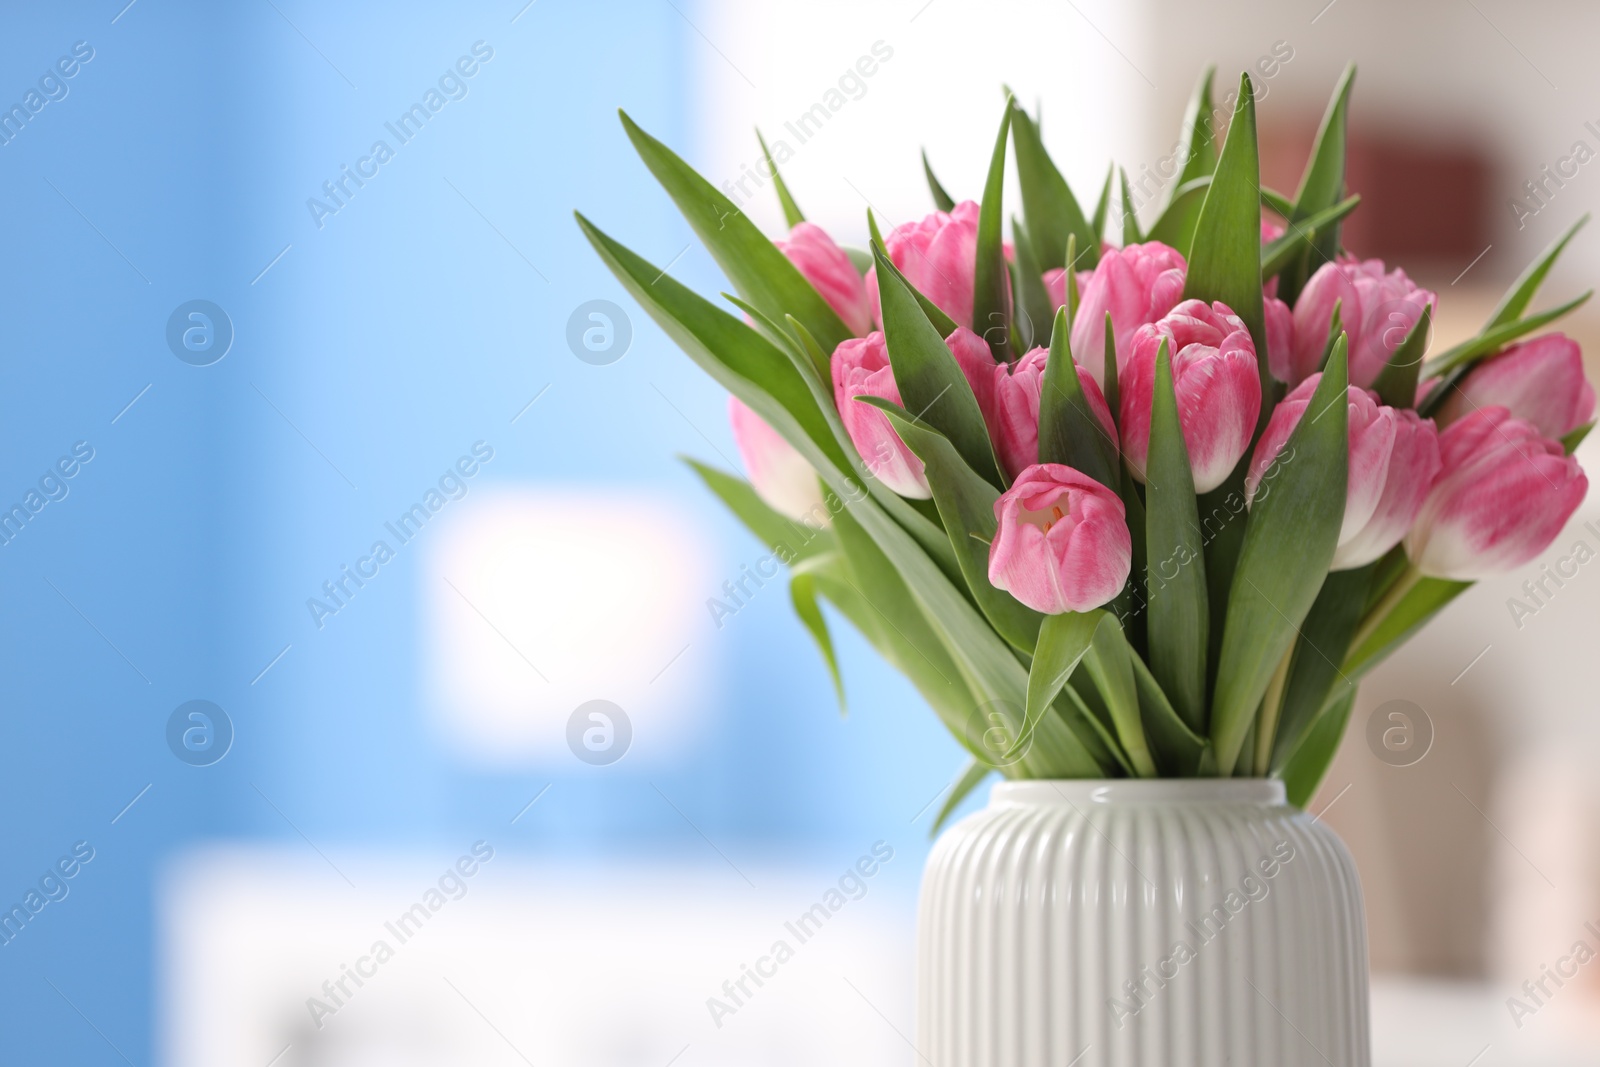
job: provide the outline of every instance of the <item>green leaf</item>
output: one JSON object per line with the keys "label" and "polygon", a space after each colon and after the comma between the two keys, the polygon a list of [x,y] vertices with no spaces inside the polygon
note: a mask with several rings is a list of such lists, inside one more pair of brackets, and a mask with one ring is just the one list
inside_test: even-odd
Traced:
{"label": "green leaf", "polygon": [[1097,265],[1101,256],[1101,243],[1104,237],[1108,219],[1113,177],[1116,168],[1114,164],[1109,166],[1091,220],[1092,231],[1085,240],[1080,240],[1080,255],[1084,260],[1084,270]]}
{"label": "green leaf", "polygon": [[[1237,104],[1222,152],[1197,222],[1183,297],[1222,302],[1244,320],[1257,350],[1262,396],[1268,396],[1271,380],[1268,368],[1260,259],[1260,176],[1253,88],[1248,74],[1242,74]],[[1258,430],[1270,414],[1270,405],[1262,404]]]}
{"label": "green leaf", "polygon": [[1305,621],[1294,648],[1272,750],[1271,769],[1280,770],[1301,745],[1310,730],[1317,714],[1329,701],[1355,689],[1355,680],[1344,675],[1341,669],[1362,614],[1377,563],[1358,568],[1329,573]]}
{"label": "green leaf", "polygon": [[1574,299],[1553,309],[1500,325],[1451,348],[1428,362],[1425,377],[1438,377],[1458,367],[1474,364],[1497,353],[1511,341],[1541,328],[1545,325],[1568,314],[1586,302],[1594,294],[1592,288]]}
{"label": "green leaf", "polygon": [[1415,408],[1419,376],[1429,338],[1431,319],[1431,305],[1426,305],[1419,319],[1403,343],[1397,348],[1372,385],[1383,404],[1399,409]]}
{"label": "green leaf", "polygon": [[[754,328],[777,347],[791,357],[791,361],[801,369],[802,374],[808,376],[817,372],[817,366],[807,353],[803,359],[797,357],[803,353],[796,335],[788,333],[771,320],[761,311],[735,295],[724,292],[720,295],[749,317]],[[790,317],[786,317],[791,322],[797,321]]]}
{"label": "green leaf", "polygon": [[1131,190],[1125,170],[1119,169],[1122,216],[1122,241],[1124,246],[1142,243],[1144,239],[1139,227],[1136,208],[1134,204]]}
{"label": "green leaf", "polygon": [[819,346],[808,330],[792,316],[786,316],[787,324],[798,342],[815,375],[815,381],[822,385],[828,397],[832,395],[831,359]]}
{"label": "green leaf", "polygon": [[888,258],[878,252],[879,285],[886,344],[894,376],[905,407],[948,438],[967,465],[997,488],[1005,485],[977,399],[948,346],[914,300],[911,290],[896,277]]}
{"label": "green leaf", "polygon": [[1039,633],[1029,674],[1022,738],[1027,738],[1038,723],[1047,717],[1050,709],[1090,649],[1096,629],[1109,617],[1102,609],[1082,613],[1072,612],[1044,617]]}
{"label": "green leaf", "polygon": [[1005,158],[1012,113],[1018,109],[1008,100],[992,155],[981,204],[977,230],[972,327],[988,344],[997,362],[1006,362],[1015,359],[1010,347],[1011,308],[1006,264],[1003,253],[1003,197]]}
{"label": "green leaf", "polygon": [[841,716],[848,712],[842,679],[828,627],[817,601],[817,586],[815,577],[798,569],[792,576],[789,585],[791,600],[795,613],[812,636],[829,670],[839,703]]}
{"label": "green leaf", "polygon": [[1132,660],[1137,659],[1115,617],[1107,614],[1095,629],[1089,650],[1084,657],[1084,665],[1108,707],[1121,746],[1139,777],[1157,777],[1158,773],[1145,735]]}
{"label": "green leaf", "polygon": [[1212,181],[1208,173],[1184,183],[1175,189],[1170,202],[1145,236],[1145,241],[1156,241],[1169,245],[1187,258],[1190,253],[1195,228],[1204,199]]}
{"label": "green leaf", "polygon": [[1262,185],[1260,193],[1263,206],[1267,208],[1287,221],[1293,213],[1294,207],[1293,201],[1283,194]]}
{"label": "green leaf", "polygon": [[773,159],[762,134],[757,128],[757,135],[767,167],[773,178],[775,191],[780,203],[787,227],[791,230],[806,219],[794,200]]}
{"label": "green leaf", "polygon": [[921,154],[925,177],[937,210],[948,213],[954,209],[956,202],[944,188],[935,175],[932,169],[925,148]]}
{"label": "green leaf", "polygon": [[1571,239],[1589,220],[1589,214],[1585,213],[1532,263],[1515,282],[1491,315],[1484,329],[1484,333],[1512,322],[1519,318],[1528,307],[1554,263]]}
{"label": "green leaf", "polygon": [[1594,428],[1596,422],[1591,422],[1575,429],[1560,439],[1566,454],[1571,455]]}
{"label": "green leaf", "polygon": [[1118,485],[1120,458],[1118,448],[1090,407],[1070,351],[1068,318],[1064,307],[1056,312],[1041,388],[1037,462],[1062,464],[1073,468],[1106,486],[1114,488]]}
{"label": "green leaf", "polygon": [[1129,658],[1134,670],[1142,721],[1158,766],[1163,776],[1189,777],[1198,773],[1202,757],[1209,749],[1205,738],[1191,729],[1180,717],[1144,660],[1135,654]]}
{"label": "green leaf", "polygon": [[[1292,229],[1295,224],[1302,224],[1315,214],[1336,204],[1345,194],[1346,151],[1348,103],[1356,68],[1352,64],[1347,67],[1336,88],[1321,123],[1297,193],[1293,211],[1286,217]],[[1292,306],[1305,282],[1317,268],[1335,258],[1340,248],[1340,226],[1336,222],[1320,231],[1312,247],[1280,274],[1280,297]]]}
{"label": "green leaf", "polygon": [[967,585],[979,607],[996,631],[1021,653],[1032,653],[1043,617],[988,581],[989,548],[997,529],[994,506],[1000,492],[971,469],[944,435],[892,402],[873,396],[862,400],[885,412],[901,440],[923,461],[931,490]]}
{"label": "green leaf", "polygon": [[1151,671],[1185,723],[1194,730],[1205,730],[1209,610],[1206,583],[1204,544],[1190,463],[1182,433],[1165,338],[1158,351],[1151,413],[1146,477],[1147,627]]}
{"label": "green leaf", "polygon": [[1374,626],[1364,626],[1355,639],[1343,666],[1344,673],[1356,679],[1380,662],[1473,583],[1428,577],[1421,577],[1410,582],[1392,606],[1379,612],[1381,617]]}
{"label": "green leaf", "polygon": [[1092,267],[1099,259],[1099,241],[1066,181],[1043,146],[1038,127],[1032,118],[1013,100],[1010,105],[1011,126],[1025,220],[1040,264],[1046,269],[1066,266],[1066,245],[1069,236],[1076,236],[1079,249],[1085,252],[1086,266]]}
{"label": "green leaf", "polygon": [[625,131],[648,168],[670,196],[741,297],[775,321],[793,313],[829,352],[852,334],[832,308],[778,248],[723,193],[688,166],[679,156],[637,126],[625,112],[619,112]]}
{"label": "green leaf", "polygon": [[1360,195],[1353,195],[1325,210],[1315,213],[1301,222],[1290,223],[1284,235],[1261,247],[1261,268],[1264,281],[1279,274],[1287,267],[1310,253],[1319,234],[1337,223],[1360,205]]}
{"label": "green leaf", "polygon": [[1017,296],[1016,312],[1013,328],[1018,330],[1021,343],[1020,350],[1026,352],[1041,344],[1045,327],[1052,319],[1049,296],[1043,284],[1043,272],[1033,248],[1031,237],[1019,219],[1013,218],[1015,261],[1013,273],[1013,290]]}
{"label": "green leaf", "polygon": [[993,772],[994,768],[974,757],[969,759],[936,816],[930,831],[930,837],[936,837],[945,824],[962,802]]}
{"label": "green leaf", "polygon": [[914,295],[925,316],[942,338],[946,338],[957,329],[957,325],[946,313],[914,287],[887,255],[886,248],[870,209],[868,215],[874,264],[878,269],[878,275],[891,274]]}
{"label": "green leaf", "polygon": [[1240,462],[1222,485],[1198,498],[1198,510],[1204,541],[1209,613],[1208,634],[1208,678],[1214,679],[1220,655],[1229,597],[1248,516],[1245,503],[1244,486],[1247,464]]}
{"label": "green leaf", "polygon": [[1244,741],[1272,675],[1292,643],[1322,585],[1337,544],[1345,503],[1348,465],[1347,392],[1347,343],[1342,336],[1301,420],[1263,480],[1252,503],[1230,591],[1214,693],[1210,733],[1220,774],[1232,775]]}
{"label": "green leaf", "polygon": [[1200,76],[1186,108],[1178,150],[1184,162],[1177,181],[1167,200],[1165,214],[1179,201],[1183,185],[1213,173],[1217,163],[1217,150],[1212,119],[1214,108],[1211,95],[1216,66],[1208,65]]}
{"label": "green leaf", "polygon": [[1301,744],[1283,766],[1280,776],[1285,784],[1288,802],[1303,810],[1313,797],[1336,753],[1348,722],[1356,694],[1353,688],[1319,713]]}
{"label": "green leaf", "polygon": [[1115,421],[1120,415],[1120,400],[1119,371],[1116,354],[1113,321],[1109,309],[1105,318],[1103,357],[1103,383],[1102,392]]}
{"label": "green leaf", "polygon": [[871,478],[845,432],[834,405],[831,391],[796,366],[797,355],[768,342],[761,334],[703,298],[598,229],[580,214],[577,222],[603,261],[671,340],[715,380],[737,396],[802,454],[834,492],[849,500],[858,497],[864,484],[887,520],[911,537],[947,577],[960,574],[942,529],[911,504]]}
{"label": "green leaf", "polygon": [[835,551],[836,547],[832,533],[796,522],[767,505],[747,481],[685,456],[684,461],[731,512],[771,551],[789,565]]}

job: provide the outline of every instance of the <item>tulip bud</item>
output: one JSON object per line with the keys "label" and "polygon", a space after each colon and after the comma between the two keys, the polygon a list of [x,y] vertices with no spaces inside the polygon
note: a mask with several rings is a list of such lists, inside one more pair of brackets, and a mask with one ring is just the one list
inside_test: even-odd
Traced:
{"label": "tulip bud", "polygon": [[1253,342],[1242,320],[1221,303],[1186,299],[1158,321],[1141,326],[1133,336],[1126,366],[1120,377],[1120,427],[1123,454],[1135,478],[1143,483],[1148,449],[1157,356],[1163,339],[1167,343],[1180,423],[1197,493],[1213,490],[1226,479],[1249,446],[1261,405],[1259,370]]}
{"label": "tulip bud", "polygon": [[[984,414],[996,452],[1008,477],[1015,478],[1022,470],[1039,462],[1038,439],[1043,377],[1049,354],[1046,348],[1034,348],[1013,364],[1000,364],[993,369],[991,398]],[[1073,366],[1088,404],[1115,449],[1117,440],[1117,431],[1107,404],[1094,380],[1083,367]]]}
{"label": "tulip bud", "polygon": [[[979,205],[972,201],[963,201],[949,212],[935,211],[917,222],[900,225],[884,237],[884,249],[889,259],[914,287],[960,326],[972,328]],[[881,309],[875,267],[868,271],[866,282],[873,317],[881,323]]]}
{"label": "tulip bud", "polygon": [[1070,335],[1071,348],[1077,361],[1087,368],[1099,386],[1104,387],[1104,338],[1106,314],[1110,312],[1119,370],[1127,362],[1132,338],[1137,329],[1166,315],[1181,300],[1186,274],[1186,260],[1174,249],[1159,242],[1146,242],[1112,250],[1103,255],[1087,283],[1080,284],[1080,302]]}
{"label": "tulip bud", "polygon": [[[1432,421],[1420,418],[1414,411],[1384,406],[1372,391],[1353,386],[1347,389],[1349,457],[1346,501],[1339,539],[1330,569],[1336,571],[1356,568],[1376,560],[1398,544],[1412,524],[1441,466],[1438,435]],[[1254,501],[1263,478],[1299,423],[1322,377],[1318,372],[1292,390],[1274,410],[1254,453],[1246,480],[1246,503]]]}
{"label": "tulip bud", "polygon": [[1124,587],[1131,569],[1131,541],[1122,501],[1114,492],[1070,467],[1057,464],[1037,464],[1021,470],[1011,488],[994,503],[998,528],[990,549],[988,580],[997,588],[1008,591],[1026,606],[1048,614],[1090,610],[1111,601]]}
{"label": "tulip bud", "polygon": [[777,511],[795,520],[813,520],[816,524],[825,525],[828,517],[817,473],[798,451],[737,397],[729,396],[729,416],[736,445],[752,486],[763,501]]}
{"label": "tulip bud", "polygon": [[1317,370],[1326,346],[1334,305],[1339,304],[1341,327],[1349,336],[1349,384],[1365,387],[1371,385],[1419,320],[1424,308],[1436,304],[1436,294],[1416,286],[1400,268],[1386,273],[1382,260],[1343,259],[1323,264],[1306,283],[1293,310],[1294,343],[1286,381],[1299,382]]}
{"label": "tulip bud", "polygon": [[1500,406],[1489,406],[1469,413],[1440,434],[1441,471],[1405,541],[1407,555],[1418,570],[1432,577],[1473,581],[1511,570],[1532,560],[1552,543],[1586,494],[1587,481],[1575,457],[1567,456],[1558,442],[1542,437],[1537,429]]}
{"label": "tulip bud", "polygon": [[[1293,353],[1294,338],[1292,313],[1288,305],[1268,292],[1264,294],[1264,313],[1269,371],[1274,379],[1293,386],[1299,384],[1299,380],[1294,380]],[[1276,289],[1274,284],[1268,289]]]}
{"label": "tulip bud", "polygon": [[787,239],[774,242],[839,316],[853,335],[862,336],[872,329],[874,307],[868,297],[866,284],[847,255],[820,226],[802,221],[792,229]]}
{"label": "tulip bud", "polygon": [[1493,405],[1505,406],[1513,416],[1531,423],[1545,437],[1558,439],[1593,420],[1595,411],[1595,391],[1585,377],[1580,349],[1575,341],[1558,332],[1537,337],[1513,346],[1473,369],[1441,406],[1437,417],[1441,426],[1449,426],[1477,408]]}
{"label": "tulip bud", "polygon": [[[871,473],[887,487],[906,498],[925,499],[932,497],[922,461],[898,438],[885,412],[854,398],[861,396],[876,396],[900,405],[904,403],[894,378],[883,333],[875,331],[865,337],[842,341],[831,357],[831,366],[836,405],[846,430]],[[992,401],[996,363],[986,343],[969,330],[958,328],[945,341],[978,401],[980,411],[987,410]]]}

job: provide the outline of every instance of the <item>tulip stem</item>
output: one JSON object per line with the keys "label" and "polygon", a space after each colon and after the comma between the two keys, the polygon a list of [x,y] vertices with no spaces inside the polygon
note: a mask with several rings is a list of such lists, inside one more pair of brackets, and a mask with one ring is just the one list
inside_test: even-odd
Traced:
{"label": "tulip stem", "polygon": [[1285,652],[1270,682],[1262,703],[1256,731],[1255,772],[1257,776],[1265,777],[1269,770],[1275,735],[1286,691],[1290,666],[1295,646],[1293,642]]}
{"label": "tulip stem", "polygon": [[1352,657],[1376,632],[1391,613],[1424,576],[1415,566],[1408,563],[1406,567],[1385,592],[1360,624],[1347,649],[1345,664],[1346,670],[1352,666]]}

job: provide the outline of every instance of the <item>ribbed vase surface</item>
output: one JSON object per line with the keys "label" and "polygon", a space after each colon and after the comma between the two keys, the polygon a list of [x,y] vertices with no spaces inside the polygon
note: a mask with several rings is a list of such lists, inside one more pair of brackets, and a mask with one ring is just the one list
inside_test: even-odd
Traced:
{"label": "ribbed vase surface", "polygon": [[1330,829],[1286,803],[1281,782],[1255,779],[1005,782],[994,787],[988,807],[951,827],[937,843],[926,866],[919,905],[917,1050],[927,1067],[1365,1067],[1370,1063],[1365,919],[1357,874],[1345,847]]}

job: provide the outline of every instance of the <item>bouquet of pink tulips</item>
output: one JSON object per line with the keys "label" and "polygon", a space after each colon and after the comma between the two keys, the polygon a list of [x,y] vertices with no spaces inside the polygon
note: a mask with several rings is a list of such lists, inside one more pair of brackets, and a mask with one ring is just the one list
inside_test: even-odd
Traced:
{"label": "bouquet of pink tulips", "polygon": [[[843,693],[821,597],[906,674],[973,756],[943,814],[995,768],[1012,777],[1281,776],[1295,804],[1308,801],[1343,735],[1360,677],[1477,579],[1525,565],[1552,542],[1588,488],[1572,451],[1591,426],[1595,403],[1576,344],[1559,333],[1533,334],[1589,297],[1530,314],[1534,294],[1576,225],[1519,278],[1475,338],[1429,357],[1434,297],[1399,270],[1345,252],[1339,230],[1360,197],[1345,195],[1345,135],[1352,70],[1335,91],[1294,198],[1261,187],[1252,85],[1245,75],[1219,150],[1207,72],[1185,118],[1180,170],[1147,230],[1133,214],[1124,175],[1119,246],[1105,242],[1112,176],[1087,214],[1045,151],[1037,119],[1008,99],[980,201],[954,202],[923,161],[937,211],[883,234],[869,212],[870,251],[846,250],[802,216],[770,153],[766,165],[791,231],[774,243],[715,187],[623,115],[627,135],[737,290],[731,313],[694,293],[578,216],[596,251],[667,334],[732,393],[730,415],[750,480],[694,464],[707,484],[790,569],[793,602]],[[1009,143],[1023,199],[1006,243],[1001,200]]]}

